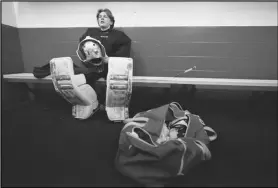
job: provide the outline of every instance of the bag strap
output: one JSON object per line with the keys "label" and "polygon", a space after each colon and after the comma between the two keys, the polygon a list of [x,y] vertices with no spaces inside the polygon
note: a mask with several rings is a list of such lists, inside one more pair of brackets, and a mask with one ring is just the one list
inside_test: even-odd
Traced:
{"label": "bag strap", "polygon": [[211,132],[214,134],[212,136],[208,136],[210,141],[212,141],[216,139],[217,138],[217,134],[211,127],[205,126],[203,127],[205,131]]}
{"label": "bag strap", "polygon": [[211,157],[211,153],[206,144],[205,144],[199,140],[196,140],[194,141],[197,146],[201,149],[203,154],[203,158],[202,159],[204,160],[212,158]]}
{"label": "bag strap", "polygon": [[146,122],[150,119],[146,117],[134,117],[132,118],[128,118],[122,121],[125,123],[134,122],[134,121],[137,122],[143,122],[141,121]]}
{"label": "bag strap", "polygon": [[177,102],[174,102],[170,103],[170,109],[172,104],[173,105],[177,107],[182,111],[184,111],[180,104]]}
{"label": "bag strap", "polygon": [[172,102],[171,104],[170,102],[169,109],[171,109],[175,118],[179,118],[180,117],[176,117],[175,111],[176,112],[174,109],[174,107],[178,109],[179,111],[183,112],[182,115],[183,116],[188,114],[192,114],[187,110],[184,110],[180,104],[176,102]]}

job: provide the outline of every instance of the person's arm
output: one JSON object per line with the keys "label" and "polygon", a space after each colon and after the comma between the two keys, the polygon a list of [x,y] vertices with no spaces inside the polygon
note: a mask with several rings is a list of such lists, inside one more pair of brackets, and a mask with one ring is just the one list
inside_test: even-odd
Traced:
{"label": "person's arm", "polygon": [[131,41],[131,40],[126,34],[122,33],[119,37],[120,38],[117,38],[115,46],[113,50],[113,53],[109,56],[116,57],[130,57]]}

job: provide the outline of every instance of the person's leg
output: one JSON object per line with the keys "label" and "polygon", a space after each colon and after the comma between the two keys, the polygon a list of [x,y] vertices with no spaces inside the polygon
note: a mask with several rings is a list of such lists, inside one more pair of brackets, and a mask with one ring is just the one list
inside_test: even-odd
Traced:
{"label": "person's leg", "polygon": [[101,83],[99,83],[97,82],[101,75],[94,73],[88,73],[90,74],[85,74],[86,82],[88,84],[94,89],[97,95],[98,102],[103,105],[105,101],[105,94],[103,94],[103,87],[106,87]]}
{"label": "person's leg", "polygon": [[105,105],[105,104],[106,100],[105,102],[106,96],[106,89],[105,85],[101,84],[96,84],[96,90],[98,95],[98,99],[100,104]]}
{"label": "person's leg", "polygon": [[106,98],[106,84],[98,83],[92,83],[91,85],[92,89],[93,87],[96,93],[97,93],[97,97],[99,104],[99,105],[100,110],[105,110]]}

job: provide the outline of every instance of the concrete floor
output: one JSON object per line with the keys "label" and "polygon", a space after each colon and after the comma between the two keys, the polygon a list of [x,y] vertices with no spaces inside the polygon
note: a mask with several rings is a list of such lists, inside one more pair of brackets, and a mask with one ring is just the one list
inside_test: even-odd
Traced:
{"label": "concrete floor", "polygon": [[[73,186],[82,187],[105,186],[141,186],[127,177],[122,176],[114,167],[114,160],[117,149],[119,133],[123,125],[119,123],[109,122],[104,113],[99,113],[87,120],[82,121],[74,119],[71,115],[71,105],[66,102],[55,93],[41,92],[33,102],[20,106],[15,109],[2,111],[2,187],[17,186],[29,186],[33,187],[48,186],[59,186],[68,187]],[[198,90],[193,97],[185,92],[168,93],[163,89],[157,89],[141,88],[134,89],[130,106],[131,115],[141,111],[160,106],[172,101],[178,101],[186,109],[201,116],[205,123],[218,133],[218,139],[211,144],[212,159],[195,167],[183,177],[170,180],[168,186],[277,186],[277,114],[277,92],[266,92],[250,101],[250,92],[238,91]]]}

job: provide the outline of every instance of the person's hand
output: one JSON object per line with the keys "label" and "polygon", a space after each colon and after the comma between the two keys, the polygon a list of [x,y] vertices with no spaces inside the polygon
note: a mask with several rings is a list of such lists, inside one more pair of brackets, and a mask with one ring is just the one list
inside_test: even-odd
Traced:
{"label": "person's hand", "polygon": [[101,58],[103,62],[103,63],[108,64],[109,58],[110,57],[105,56],[107,57],[101,57]]}

